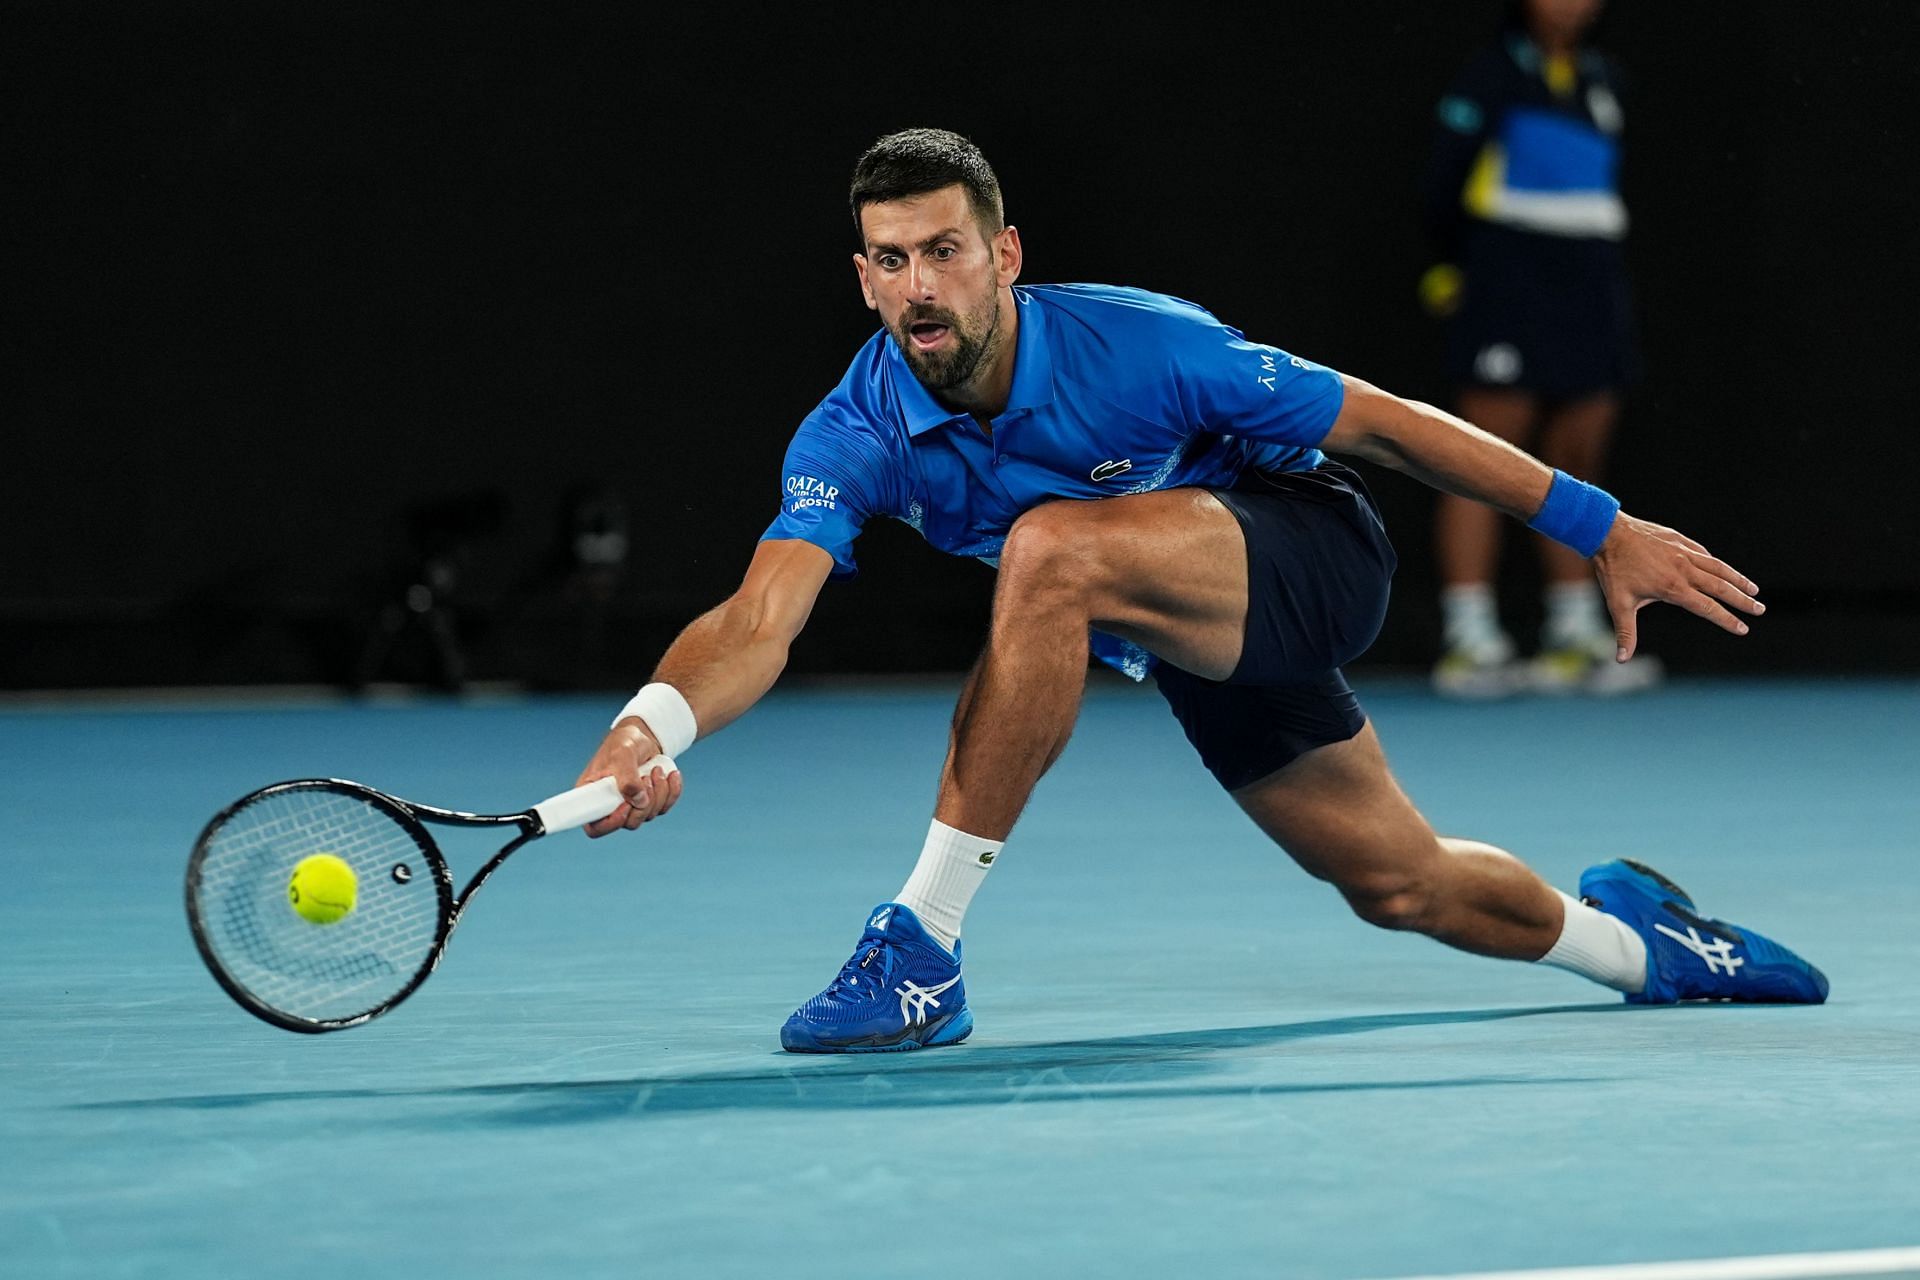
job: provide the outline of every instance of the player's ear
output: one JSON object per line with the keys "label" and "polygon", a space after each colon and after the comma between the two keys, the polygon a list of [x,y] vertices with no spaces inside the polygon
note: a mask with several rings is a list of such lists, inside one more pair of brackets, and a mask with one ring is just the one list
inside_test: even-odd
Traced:
{"label": "player's ear", "polygon": [[998,287],[1008,287],[1018,279],[1023,265],[1023,250],[1017,227],[1010,224],[1001,229],[993,238],[993,244]]}
{"label": "player's ear", "polygon": [[866,305],[871,310],[877,310],[877,301],[868,279],[868,265],[867,260],[863,254],[856,253],[853,257],[862,295]]}

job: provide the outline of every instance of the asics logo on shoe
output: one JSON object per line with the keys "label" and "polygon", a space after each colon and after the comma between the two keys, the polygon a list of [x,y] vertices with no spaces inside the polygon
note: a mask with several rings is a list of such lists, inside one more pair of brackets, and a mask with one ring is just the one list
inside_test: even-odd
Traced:
{"label": "asics logo on shoe", "polygon": [[1734,942],[1718,938],[1710,942],[1706,941],[1695,927],[1689,925],[1685,935],[1661,923],[1656,923],[1652,926],[1657,931],[1673,939],[1705,962],[1710,973],[1723,973],[1731,977],[1745,962],[1745,958],[1733,956]]}
{"label": "asics logo on shoe", "polygon": [[867,927],[871,929],[884,931],[890,921],[893,909],[890,905],[877,912],[873,918],[869,920]]}
{"label": "asics logo on shoe", "polygon": [[953,978],[935,987],[925,988],[909,980],[903,986],[895,988],[895,994],[901,995],[901,1011],[904,1025],[915,1025],[926,1021],[926,1008],[940,1008],[940,1002],[936,997],[945,992],[959,982],[961,976],[957,975]]}

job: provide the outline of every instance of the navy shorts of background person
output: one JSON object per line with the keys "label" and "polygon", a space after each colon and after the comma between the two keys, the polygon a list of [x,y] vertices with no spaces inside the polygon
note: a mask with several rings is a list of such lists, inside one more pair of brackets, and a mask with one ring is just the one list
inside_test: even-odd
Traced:
{"label": "navy shorts of background person", "polygon": [[933,821],[906,886],[868,914],[858,945],[833,982],[786,1020],[780,1042],[794,1052],[892,1051],[957,1043],[974,1028],[962,976],[961,921],[1037,782],[1072,732],[1092,652],[1139,679],[1151,670],[1207,766],[1254,821],[1311,874],[1331,882],[1364,919],[1478,953],[1567,968],[1649,1003],[1698,997],[1803,1002],[1825,999],[1825,979],[1769,939],[1694,915],[1686,896],[1640,865],[1613,861],[1585,873],[1579,899],[1556,891],[1508,853],[1477,841],[1438,837],[1398,787],[1339,667],[1368,646],[1383,614],[1394,557],[1365,490],[1321,450],[1354,454],[1491,503],[1591,555],[1630,654],[1637,608],[1656,599],[1677,603],[1737,634],[1761,608],[1747,579],[1680,534],[1620,512],[1615,501],[1458,420],[1242,335],[1191,303],[1130,288],[1017,285],[1024,251],[985,156],[959,135],[920,128],[882,138],[857,162],[851,194],[861,295],[884,325],[792,439],[779,506],[734,596],[687,627],[613,724],[580,778],[615,777],[626,801],[589,834],[635,827],[670,810],[682,795],[682,774],[645,762],[679,753],[739,717],[772,686],[825,581],[854,573],[853,540],[871,518],[899,519],[944,551],[995,561],[999,572],[986,647],[959,695]]}

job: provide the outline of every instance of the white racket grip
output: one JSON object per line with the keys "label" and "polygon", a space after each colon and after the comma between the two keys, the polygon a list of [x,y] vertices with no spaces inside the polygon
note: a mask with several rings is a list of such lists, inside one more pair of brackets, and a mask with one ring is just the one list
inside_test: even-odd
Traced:
{"label": "white racket grip", "polygon": [[[551,834],[576,828],[612,814],[623,802],[623,796],[616,779],[605,777],[552,797],[534,806],[532,812],[539,818],[546,833]],[[653,757],[641,766],[641,774],[650,774],[655,768],[663,768],[670,774],[680,772],[671,757],[662,754]]]}

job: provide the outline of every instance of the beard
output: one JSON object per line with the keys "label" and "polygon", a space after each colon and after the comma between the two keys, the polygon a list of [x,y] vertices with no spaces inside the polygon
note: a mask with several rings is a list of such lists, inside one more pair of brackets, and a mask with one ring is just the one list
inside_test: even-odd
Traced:
{"label": "beard", "polygon": [[[939,307],[910,307],[892,328],[892,336],[918,380],[930,391],[941,392],[963,386],[971,380],[997,344],[1000,314],[998,289],[991,292],[986,303],[964,322],[954,311]],[[947,326],[951,340],[947,349],[923,353],[912,344],[911,327],[924,322]]]}

